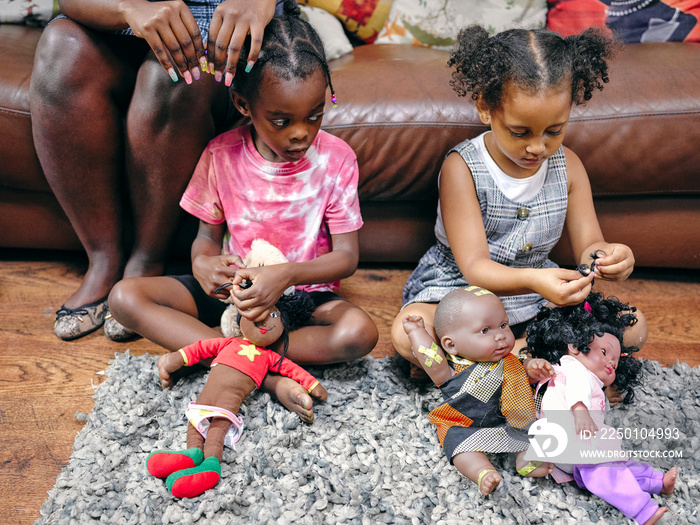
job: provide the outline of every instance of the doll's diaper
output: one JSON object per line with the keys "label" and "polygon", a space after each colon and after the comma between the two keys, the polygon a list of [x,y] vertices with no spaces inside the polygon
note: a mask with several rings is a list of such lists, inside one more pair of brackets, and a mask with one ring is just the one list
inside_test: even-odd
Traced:
{"label": "doll's diaper", "polygon": [[244,426],[242,418],[225,409],[218,407],[206,405],[200,405],[190,402],[186,412],[186,416],[190,422],[206,440],[206,437],[210,422],[210,418],[215,417],[227,418],[232,423],[224,440],[224,445],[229,447],[235,450],[235,443],[240,439]]}

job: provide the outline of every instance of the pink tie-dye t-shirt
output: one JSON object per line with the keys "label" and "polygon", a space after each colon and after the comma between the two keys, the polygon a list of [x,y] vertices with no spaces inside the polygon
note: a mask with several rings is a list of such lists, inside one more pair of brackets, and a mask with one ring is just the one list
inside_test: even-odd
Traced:
{"label": "pink tie-dye t-shirt", "polygon": [[[329,252],[330,235],[357,231],[362,225],[357,189],[358,181],[358,168],[355,153],[344,141],[323,131],[319,132],[304,158],[290,163],[275,163],[265,160],[254,147],[249,124],[222,134],[209,143],[180,202],[182,208],[202,221],[212,224],[226,222],[230,235],[224,248],[230,253],[245,257],[253,240],[259,238],[266,240],[281,250],[291,262],[309,261]],[[309,291],[336,290],[338,283],[298,287]]]}

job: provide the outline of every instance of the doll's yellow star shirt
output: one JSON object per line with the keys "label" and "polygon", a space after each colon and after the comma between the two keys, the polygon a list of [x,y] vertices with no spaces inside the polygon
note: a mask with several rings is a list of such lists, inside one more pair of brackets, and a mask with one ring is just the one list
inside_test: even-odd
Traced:
{"label": "doll's yellow star shirt", "polygon": [[242,339],[230,337],[226,338],[214,338],[199,341],[182,349],[187,357],[187,366],[190,366],[204,359],[214,357],[211,367],[221,364],[234,368],[249,376],[259,388],[267,372],[271,371],[289,377],[299,383],[310,393],[319,383],[313,376],[297,364],[269,349],[257,346],[249,341]]}

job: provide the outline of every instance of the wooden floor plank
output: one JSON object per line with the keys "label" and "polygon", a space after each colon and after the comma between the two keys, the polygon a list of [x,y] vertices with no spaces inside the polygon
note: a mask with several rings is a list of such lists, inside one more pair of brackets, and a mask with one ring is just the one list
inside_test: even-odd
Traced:
{"label": "wooden floor plank", "polygon": [[[98,373],[105,370],[115,353],[129,349],[134,354],[160,355],[164,351],[148,341],[140,340],[127,343],[113,343],[99,331],[73,342],[62,342],[53,335],[54,312],[78,286],[86,267],[84,260],[71,254],[0,250],[0,422],[3,436],[0,448],[0,515],[7,524],[30,524],[39,517],[39,509],[62,468],[67,464],[75,437],[84,424],[75,418],[76,412],[88,413],[93,407],[92,392],[104,377]],[[636,272],[633,278],[624,283],[603,283],[602,287],[607,294],[615,294],[639,307],[647,316],[650,332],[649,340],[641,355],[671,365],[678,359],[694,366],[700,366],[700,278],[696,272]],[[341,284],[341,293],[367,310],[380,328],[380,341],[371,355],[381,357],[393,354],[390,336],[391,325],[400,308],[402,287],[411,270],[366,267]]]}

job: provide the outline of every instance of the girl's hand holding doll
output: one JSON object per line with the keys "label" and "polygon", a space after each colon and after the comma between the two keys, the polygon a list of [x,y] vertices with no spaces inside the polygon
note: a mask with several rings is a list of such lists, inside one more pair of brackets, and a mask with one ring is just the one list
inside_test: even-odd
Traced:
{"label": "girl's hand holding doll", "polygon": [[560,306],[564,306],[578,304],[585,300],[591,290],[593,280],[595,276],[593,272],[586,276],[582,276],[578,271],[561,268],[553,268],[549,269],[535,269],[531,274],[531,279],[527,279],[532,283],[532,290],[538,293],[543,297],[555,305]]}
{"label": "girl's hand holding doll", "polygon": [[[232,281],[233,285],[231,292],[233,303],[241,314],[252,322],[258,322],[264,320],[287,288],[293,285],[290,269],[293,263],[281,264],[248,268],[243,268],[237,271]],[[248,287],[240,287],[244,279],[248,279],[253,284]]]}
{"label": "girl's hand holding doll", "polygon": [[592,267],[596,276],[607,280],[622,281],[627,279],[634,269],[635,260],[632,251],[628,246],[618,243],[605,243],[601,247],[596,246],[596,259],[592,262]]}

